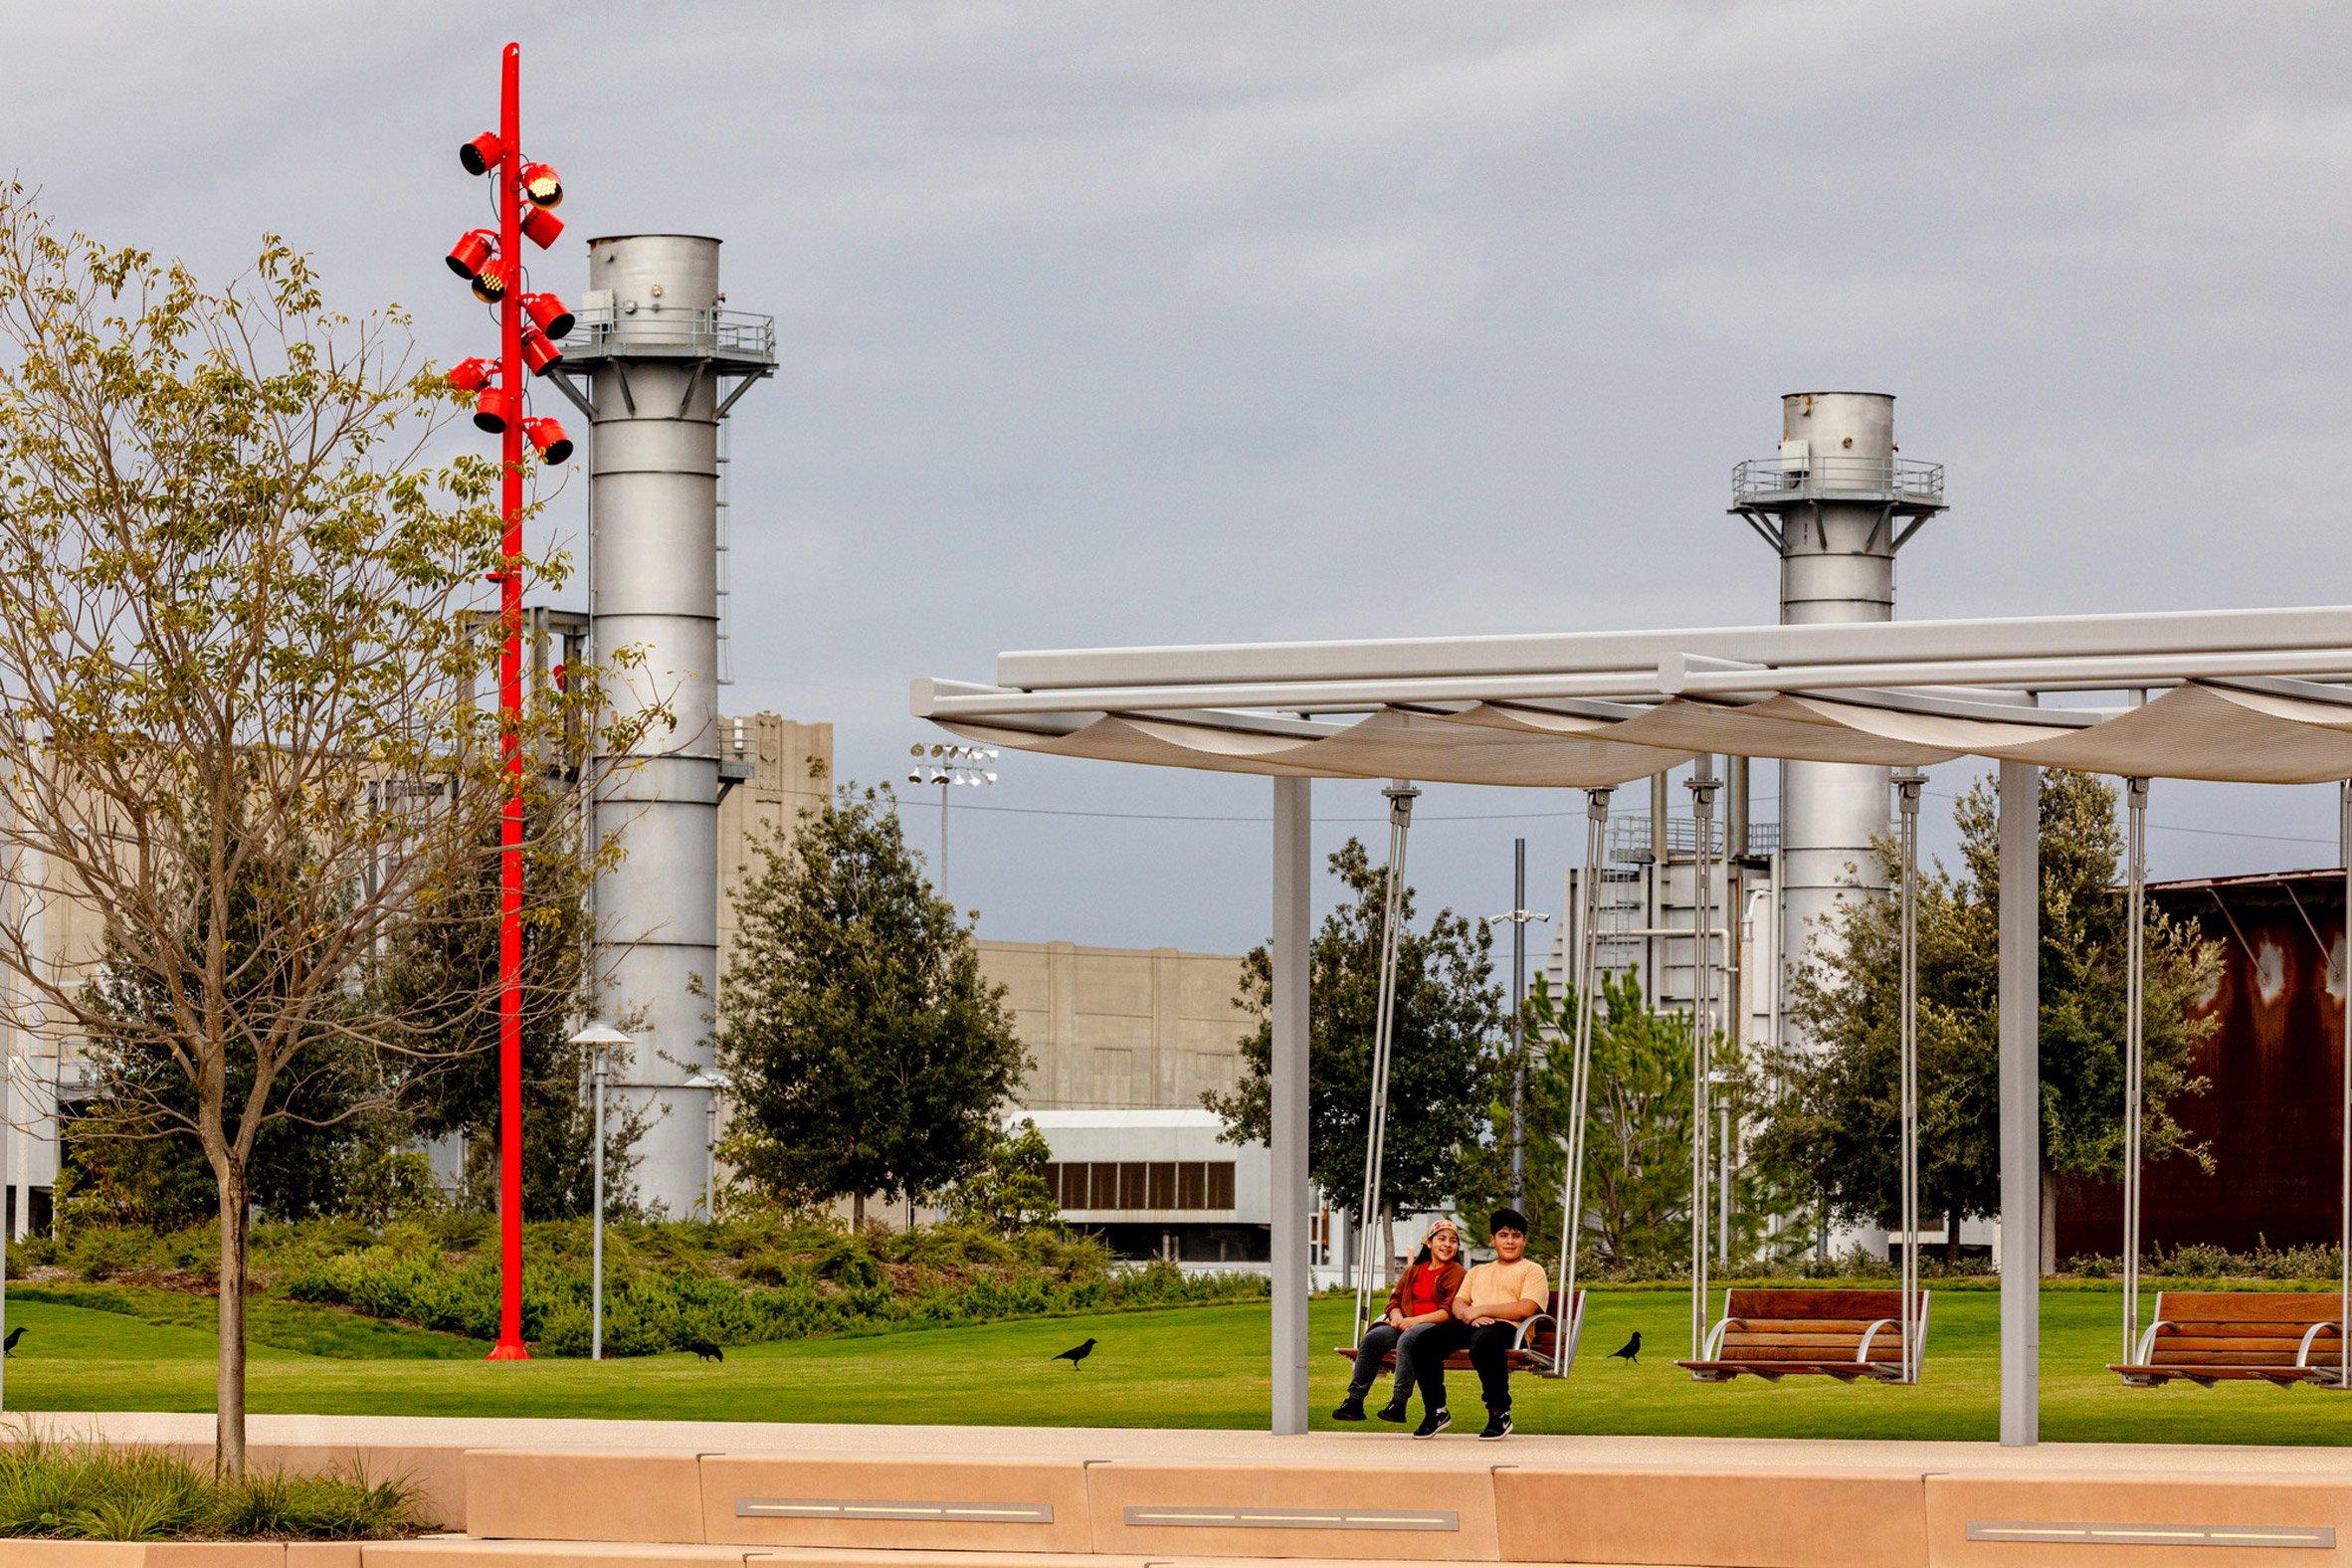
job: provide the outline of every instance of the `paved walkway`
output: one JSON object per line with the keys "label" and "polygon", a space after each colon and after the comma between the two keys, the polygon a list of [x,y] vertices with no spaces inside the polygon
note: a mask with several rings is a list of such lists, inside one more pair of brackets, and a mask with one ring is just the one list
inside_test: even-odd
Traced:
{"label": "paved walkway", "polygon": [[[735,1453],[939,1455],[972,1457],[1366,1464],[1522,1465],[1660,1466],[1693,1470],[1880,1470],[1923,1473],[1990,1470],[2332,1475],[2352,1480],[2352,1448],[2081,1444],[2005,1449],[1993,1444],[1725,1438],[1519,1436],[1491,1445],[1459,1433],[1421,1444],[1391,1432],[1284,1437],[1243,1431],[789,1424],[567,1419],[490,1419],[258,1415],[249,1418],[250,1443],[380,1447],[590,1448]],[[209,1414],[44,1413],[27,1418],[50,1432],[96,1434],[117,1442],[211,1444],[214,1424]]]}

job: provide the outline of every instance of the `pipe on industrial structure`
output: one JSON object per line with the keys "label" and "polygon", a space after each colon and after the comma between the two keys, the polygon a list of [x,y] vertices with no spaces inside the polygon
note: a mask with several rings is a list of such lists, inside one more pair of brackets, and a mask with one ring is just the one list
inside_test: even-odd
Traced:
{"label": "pipe on industrial structure", "polygon": [[[1781,623],[1794,626],[1892,620],[1895,552],[1923,521],[1943,509],[1941,469],[1899,460],[1894,439],[1891,394],[1822,391],[1784,396],[1781,440],[1776,457],[1735,471],[1733,510],[1777,548],[1781,565]],[[1781,761],[1779,783],[1782,964],[1797,966],[1839,907],[1860,892],[1884,892],[1870,846],[1889,829],[1888,771],[1885,767]]]}
{"label": "pipe on industrial structure", "polygon": [[592,658],[608,666],[623,648],[641,656],[631,669],[609,671],[614,716],[622,723],[664,707],[675,722],[653,726],[620,766],[609,769],[595,805],[596,840],[619,843],[623,855],[599,870],[594,891],[605,1016],[623,1020],[634,1043],[616,1067],[615,1093],[647,1117],[636,1173],[641,1202],[674,1215],[694,1214],[705,1198],[711,1098],[721,1090],[708,1070],[708,998],[717,991],[719,577],[719,426],[736,396],[774,368],[773,320],[721,309],[718,239],[681,235],[628,235],[591,240],[589,285],[564,359],[588,378]]}

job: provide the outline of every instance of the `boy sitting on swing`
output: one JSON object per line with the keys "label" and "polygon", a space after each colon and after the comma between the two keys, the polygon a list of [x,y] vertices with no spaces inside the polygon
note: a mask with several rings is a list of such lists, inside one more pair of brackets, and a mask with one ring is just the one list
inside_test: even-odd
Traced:
{"label": "boy sitting on swing", "polygon": [[1428,1330],[1425,1342],[1415,1348],[1414,1365],[1422,1390],[1425,1416],[1413,1436],[1429,1439],[1450,1425],[1444,1378],[1446,1357],[1455,1349],[1467,1347],[1481,1384],[1489,1419],[1478,1437],[1498,1441],[1512,1431],[1507,1356],[1522,1321],[1547,1310],[1548,1280],[1541,1267],[1525,1255],[1528,1222],[1519,1211],[1505,1207],[1489,1217],[1489,1235],[1496,1259],[1469,1270],[1451,1307],[1450,1320]]}

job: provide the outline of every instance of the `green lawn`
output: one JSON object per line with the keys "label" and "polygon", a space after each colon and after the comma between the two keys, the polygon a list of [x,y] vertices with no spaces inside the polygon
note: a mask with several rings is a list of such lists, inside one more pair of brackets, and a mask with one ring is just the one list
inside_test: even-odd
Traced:
{"label": "green lawn", "polygon": [[[477,1360],[481,1346],[378,1324],[276,1327],[283,1341],[310,1331],[329,1354],[256,1345],[249,1393],[256,1412],[1257,1428],[1267,1419],[1267,1308],[1255,1304],[1119,1313],[731,1348],[723,1365],[677,1354],[599,1364],[567,1359],[491,1365]],[[1520,1379],[1516,1418],[1522,1432],[1993,1440],[1997,1421],[1997,1293],[1957,1289],[1937,1291],[1923,1385],[1915,1390],[1808,1381],[1696,1386],[1670,1364],[1686,1333],[1685,1297],[1668,1291],[1596,1290],[1581,1362],[1566,1382]],[[2071,1289],[2044,1295],[2043,1432],[2047,1440],[2333,1444],[2352,1438],[2352,1403],[2318,1390],[2250,1386],[2129,1390],[2100,1368],[2115,1353],[2117,1293]],[[8,1410],[210,1409],[212,1337],[199,1327],[11,1296],[6,1321],[28,1331],[5,1371]],[[1345,1336],[1347,1302],[1314,1303],[1316,1426],[1339,1395],[1346,1364],[1326,1350]],[[1649,1343],[1639,1368],[1605,1359],[1637,1327]],[[1049,1357],[1090,1335],[1101,1343],[1077,1371]],[[1474,1377],[1456,1374],[1451,1400],[1464,1417],[1478,1404]]]}

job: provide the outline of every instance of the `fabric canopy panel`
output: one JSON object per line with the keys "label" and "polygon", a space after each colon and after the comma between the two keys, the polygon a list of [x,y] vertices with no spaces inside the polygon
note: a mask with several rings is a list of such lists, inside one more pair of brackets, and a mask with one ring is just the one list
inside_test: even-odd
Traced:
{"label": "fabric canopy panel", "polygon": [[2352,691],[2280,683],[2181,685],[2141,706],[2115,711],[2032,707],[1901,692],[1776,693],[1747,702],[1673,697],[1652,706],[1609,703],[1502,703],[1388,707],[1348,720],[1311,720],[1216,711],[941,719],[942,726],[969,739],[1003,747],[1114,761],[1281,776],[1385,778],[1533,787],[1605,788],[1649,776],[1701,754],[1913,767],[1973,756],[2118,775],[2302,785],[2352,776]]}

